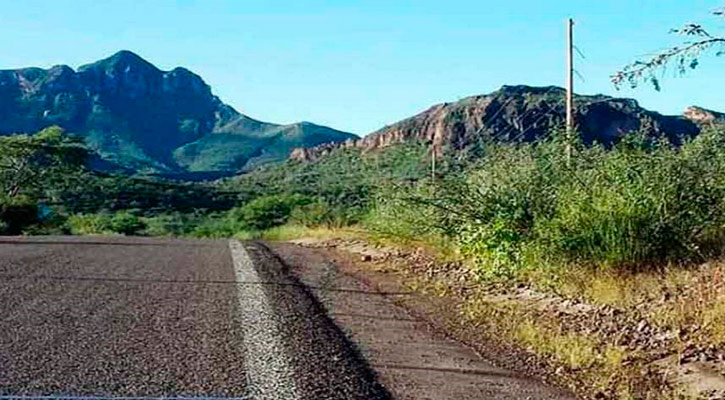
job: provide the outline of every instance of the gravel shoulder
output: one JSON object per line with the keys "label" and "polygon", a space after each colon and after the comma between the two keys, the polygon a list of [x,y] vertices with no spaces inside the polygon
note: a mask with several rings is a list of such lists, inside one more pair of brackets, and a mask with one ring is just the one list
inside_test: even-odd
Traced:
{"label": "gravel shoulder", "polygon": [[288,243],[269,244],[306,286],[310,288],[334,321],[359,348],[377,374],[380,380],[396,399],[573,399],[571,395],[525,375],[497,367],[481,357],[472,349],[448,337],[442,330],[438,330],[425,319],[397,305],[398,300],[412,297],[412,293],[393,287],[382,290],[370,280],[371,276],[358,269],[335,253],[321,249],[307,248]]}
{"label": "gravel shoulder", "polygon": [[292,274],[287,265],[263,243],[245,243],[231,242],[232,250],[237,261],[242,295],[239,303],[256,306],[253,310],[241,312],[246,324],[243,329],[247,337],[245,341],[251,387],[250,393],[254,399],[298,399],[383,400],[391,398],[387,390],[378,382],[377,377],[355,346],[329,318],[324,309],[308,289]]}

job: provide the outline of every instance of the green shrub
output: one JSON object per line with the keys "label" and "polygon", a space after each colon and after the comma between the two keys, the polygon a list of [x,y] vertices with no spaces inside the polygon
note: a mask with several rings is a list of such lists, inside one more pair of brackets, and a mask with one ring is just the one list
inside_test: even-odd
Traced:
{"label": "green shrub", "polygon": [[286,194],[282,195],[276,195],[259,197],[251,201],[240,208],[236,209],[230,211],[230,217],[237,221],[250,230],[263,230],[275,226],[281,225],[287,222],[293,210],[297,207],[304,206],[312,202],[312,198],[297,194]]}
{"label": "green shrub", "polygon": [[289,220],[293,223],[309,227],[312,227],[331,224],[333,220],[332,210],[327,203],[320,201],[310,203],[298,206],[291,210]]}
{"label": "green shrub", "polygon": [[78,214],[72,215],[67,219],[66,224],[70,233],[76,235],[106,235],[111,234],[132,235],[136,235],[141,233],[145,227],[144,222],[138,217],[125,211],[114,214]]}
{"label": "green shrub", "polygon": [[143,219],[145,226],[143,233],[143,235],[150,236],[183,236],[190,233],[195,227],[200,217],[191,214],[177,213],[170,213],[168,214],[161,214],[151,217],[147,217]]}
{"label": "green shrub", "polygon": [[128,212],[118,212],[111,217],[110,221],[110,228],[113,232],[129,236],[139,234],[146,227],[144,222],[138,217]]}
{"label": "green shrub", "polygon": [[644,134],[630,135],[613,147],[574,145],[575,151],[570,161],[565,158],[565,142],[556,135],[549,141],[531,144],[489,144],[482,162],[464,175],[449,177],[437,185],[435,191],[416,189],[395,193],[377,203],[367,225],[376,231],[400,237],[415,237],[427,234],[443,235],[455,239],[462,254],[472,259],[484,274],[511,275],[521,268],[531,268],[535,262],[545,262],[547,268],[572,262],[604,266],[617,266],[637,268],[671,262],[685,262],[721,254],[725,238],[725,131],[710,130],[676,148],[665,141],[648,138]]}
{"label": "green shrub", "polygon": [[218,213],[207,216],[196,223],[190,234],[191,236],[201,238],[228,238],[233,237],[239,233],[248,229],[245,224],[231,216],[231,212],[228,213]]}
{"label": "green shrub", "polygon": [[66,222],[68,226],[70,233],[74,235],[91,235],[112,234],[114,233],[111,227],[111,220],[110,216],[103,214],[76,214],[69,217]]}

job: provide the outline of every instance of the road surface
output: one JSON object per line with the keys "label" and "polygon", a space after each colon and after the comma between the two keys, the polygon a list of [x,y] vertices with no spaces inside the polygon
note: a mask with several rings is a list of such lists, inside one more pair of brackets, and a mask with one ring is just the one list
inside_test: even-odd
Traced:
{"label": "road surface", "polygon": [[[327,282],[324,288],[317,279],[321,268],[329,272],[332,265],[313,260],[309,271],[291,270],[285,261],[263,244],[221,240],[217,241],[127,238],[35,237],[0,239],[0,399],[50,396],[72,398],[188,398],[295,399],[488,398],[495,399],[561,399],[569,397],[534,381],[491,367],[461,346],[438,339],[414,324],[376,328],[367,321],[372,313],[400,312],[379,293],[368,293],[353,282]],[[408,346],[406,353],[454,362],[448,369],[428,368],[402,353],[384,358],[392,346]],[[297,254],[295,261],[305,263],[304,256]]]}

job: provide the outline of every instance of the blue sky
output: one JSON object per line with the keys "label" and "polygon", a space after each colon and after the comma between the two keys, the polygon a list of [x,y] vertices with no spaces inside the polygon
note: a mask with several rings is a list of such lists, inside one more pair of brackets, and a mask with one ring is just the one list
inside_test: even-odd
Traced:
{"label": "blue sky", "polygon": [[182,65],[201,75],[222,100],[254,118],[281,123],[309,120],[363,135],[438,103],[493,91],[505,84],[564,85],[564,20],[570,16],[576,20],[576,43],[586,58],[577,58],[577,93],[601,93],[637,98],[644,107],[675,115],[691,104],[725,111],[725,57],[707,59],[699,70],[683,78],[665,76],[661,93],[648,86],[616,92],[608,80],[613,71],[636,58],[679,41],[667,31],[686,22],[700,21],[725,34],[725,20],[710,16],[709,11],[725,4],[723,0],[703,1],[664,0],[562,1],[426,1],[249,1],[181,0],[173,1],[1,0],[0,29],[0,69],[67,64],[75,68],[128,48],[165,70]]}

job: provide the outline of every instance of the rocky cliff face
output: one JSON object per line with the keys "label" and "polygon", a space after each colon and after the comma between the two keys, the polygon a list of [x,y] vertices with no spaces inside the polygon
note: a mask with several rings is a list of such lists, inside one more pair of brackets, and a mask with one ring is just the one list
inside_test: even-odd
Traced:
{"label": "rocky cliff face", "polygon": [[132,52],[122,51],[106,59],[81,67],[76,71],[67,66],[57,66],[49,69],[31,68],[0,71],[0,134],[34,132],[51,125],[58,125],[70,132],[84,136],[90,146],[106,160],[134,171],[182,174],[186,172],[210,172],[230,174],[254,164],[284,159],[295,146],[310,146],[353,138],[351,134],[307,123],[279,125],[256,121],[239,113],[213,95],[211,89],[199,76],[184,68],[162,71]]}
{"label": "rocky cliff face", "polygon": [[725,123],[725,114],[695,106],[691,106],[686,109],[683,115],[687,119],[700,125],[707,125],[717,123]]}
{"label": "rocky cliff face", "polygon": [[[506,142],[531,141],[548,135],[551,130],[562,126],[565,120],[564,89],[556,87],[504,86],[499,90],[488,95],[472,96],[456,102],[436,105],[417,115],[386,127],[357,140],[349,140],[339,144],[327,144],[313,148],[297,149],[291,153],[291,159],[306,160],[321,156],[337,147],[353,147],[365,150],[371,150],[410,140],[419,140],[430,144],[439,153],[445,148],[464,150],[485,140],[493,140]],[[596,142],[610,144],[629,132],[637,130],[644,126],[654,135],[664,135],[674,141],[683,136],[696,135],[700,129],[699,123],[710,118],[722,118],[721,114],[708,111],[702,112],[693,111],[682,116],[666,116],[641,108],[635,100],[598,96],[575,96],[576,107],[575,116],[582,140],[587,143]]]}

